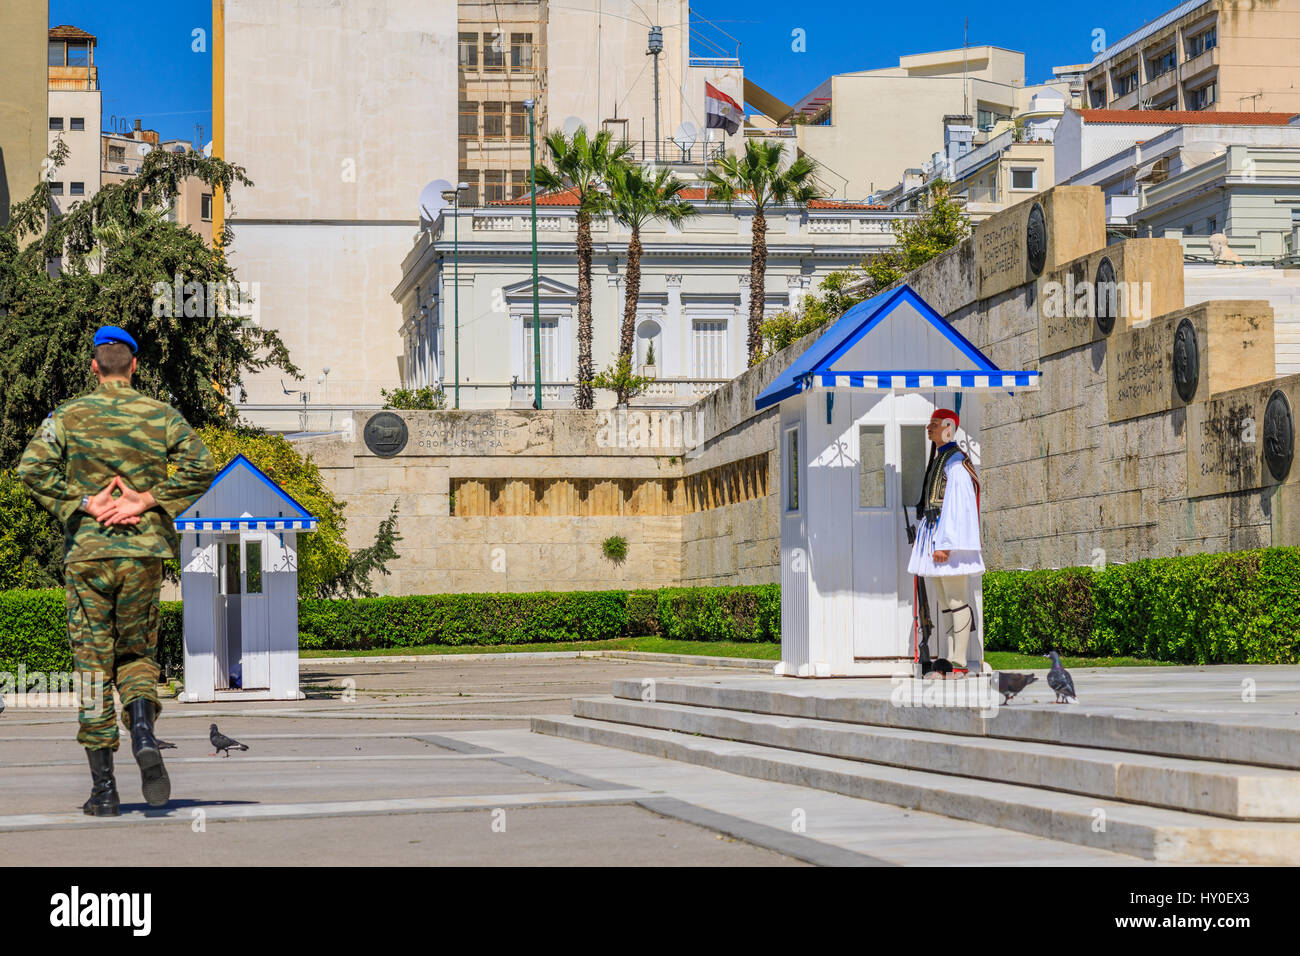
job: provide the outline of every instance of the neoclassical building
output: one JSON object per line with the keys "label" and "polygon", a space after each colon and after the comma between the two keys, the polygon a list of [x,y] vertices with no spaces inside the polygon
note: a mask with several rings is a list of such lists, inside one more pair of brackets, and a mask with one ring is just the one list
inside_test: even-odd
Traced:
{"label": "neoclassical building", "polygon": [[[400,307],[400,331],[404,346],[402,381],[409,387],[442,385],[453,403],[458,328],[461,408],[529,406],[533,399],[533,320],[530,211],[527,198],[476,208],[449,209],[420,233],[402,265],[402,278],[391,294]],[[699,212],[679,228],[659,221],[642,230],[642,277],[637,313],[635,365],[656,379],[639,403],[668,404],[691,402],[745,370],[752,212],[706,201],[702,188],[684,192]],[[768,211],[765,315],[792,308],[829,273],[854,266],[871,253],[892,245],[895,213],[864,203],[816,200],[805,209],[791,206]],[[538,198],[539,305],[543,406],[571,406],[578,364],[576,218],[573,198],[564,192]],[[592,314],[594,367],[599,371],[614,362],[624,307],[628,230],[611,217],[593,220]],[[597,392],[597,406],[613,404],[612,392]],[[455,301],[456,256],[459,261],[459,322]],[[453,216],[459,215],[457,255]]]}

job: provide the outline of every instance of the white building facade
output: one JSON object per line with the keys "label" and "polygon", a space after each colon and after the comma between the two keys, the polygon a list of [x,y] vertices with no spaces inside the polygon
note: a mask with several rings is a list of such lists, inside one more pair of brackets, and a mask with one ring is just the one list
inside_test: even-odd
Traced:
{"label": "white building facade", "polygon": [[[452,404],[458,321],[461,408],[527,406],[533,401],[533,317],[530,215],[526,201],[459,211],[459,309],[455,303],[453,217],[451,209],[418,235],[391,296],[399,305],[397,328],[404,344],[403,383],[409,387],[441,386]],[[705,201],[687,191],[700,214],[679,227],[654,222],[642,230],[642,274],[636,324],[635,367],[656,380],[634,404],[690,403],[746,369],[752,214]],[[860,203],[814,201],[806,210],[794,207],[770,210],[764,311],[769,316],[796,308],[802,295],[815,291],[827,274],[858,265],[865,256],[892,245],[894,212]],[[544,407],[571,406],[578,379],[576,211],[557,197],[544,197],[538,211],[540,345]],[[593,364],[597,372],[614,363],[624,308],[628,230],[610,217],[593,220],[594,254],[592,272]],[[597,406],[613,404],[613,392],[597,391]]]}

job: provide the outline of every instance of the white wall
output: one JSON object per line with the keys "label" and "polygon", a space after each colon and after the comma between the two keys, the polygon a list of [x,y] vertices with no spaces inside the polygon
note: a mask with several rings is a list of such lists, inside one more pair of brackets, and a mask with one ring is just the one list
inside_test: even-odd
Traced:
{"label": "white wall", "polygon": [[[330,366],[329,385],[341,396],[346,388],[374,392],[396,384],[402,343],[393,322],[390,291],[400,276],[400,263],[418,223],[417,197],[425,182],[456,175],[456,4],[423,0],[227,0],[225,47],[226,160],[245,166],[256,187],[233,189],[234,211],[228,220],[237,237],[231,258],[240,280],[258,283],[261,323],[278,329],[294,361],[309,377],[294,387],[314,389],[322,367]],[[251,377],[249,401],[284,399],[278,370]]]}

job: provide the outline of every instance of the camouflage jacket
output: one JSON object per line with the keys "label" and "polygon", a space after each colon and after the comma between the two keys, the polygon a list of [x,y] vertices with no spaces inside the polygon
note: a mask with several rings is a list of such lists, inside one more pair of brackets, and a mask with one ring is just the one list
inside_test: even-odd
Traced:
{"label": "camouflage jacket", "polygon": [[[18,468],[19,475],[38,502],[65,524],[65,562],[117,557],[176,557],[179,543],[172,520],[206,491],[217,471],[207,447],[180,414],[169,405],[140,394],[124,382],[104,382],[90,394],[63,404],[48,416],[24,452]],[[81,499],[101,491],[117,474],[132,490],[152,492],[158,506],[141,514],[138,524],[105,527],[80,509]]]}

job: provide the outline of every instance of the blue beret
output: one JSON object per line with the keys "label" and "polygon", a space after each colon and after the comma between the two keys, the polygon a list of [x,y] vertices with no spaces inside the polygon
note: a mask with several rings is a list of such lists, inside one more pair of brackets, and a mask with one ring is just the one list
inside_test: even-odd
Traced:
{"label": "blue beret", "polygon": [[112,343],[126,344],[134,355],[138,350],[138,345],[134,338],[124,330],[116,326],[103,326],[96,331],[94,338],[94,346],[99,346]]}

